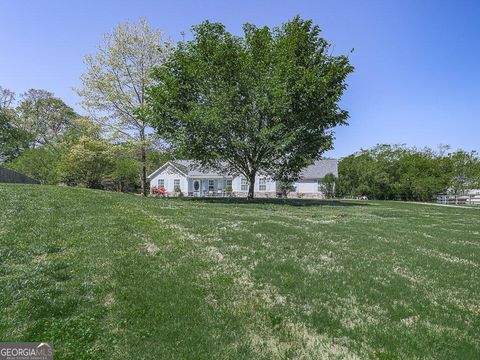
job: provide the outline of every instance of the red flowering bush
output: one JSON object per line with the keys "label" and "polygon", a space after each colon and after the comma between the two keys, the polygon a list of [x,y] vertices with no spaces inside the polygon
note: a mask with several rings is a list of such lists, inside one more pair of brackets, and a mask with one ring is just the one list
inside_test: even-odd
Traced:
{"label": "red flowering bush", "polygon": [[155,186],[151,188],[151,194],[155,196],[160,196],[164,197],[166,194],[166,189],[163,187],[159,187]]}

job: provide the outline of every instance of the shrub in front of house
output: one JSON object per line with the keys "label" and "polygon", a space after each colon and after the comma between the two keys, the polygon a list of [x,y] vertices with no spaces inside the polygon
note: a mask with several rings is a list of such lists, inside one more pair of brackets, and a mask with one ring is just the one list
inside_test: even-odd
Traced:
{"label": "shrub in front of house", "polygon": [[180,185],[179,187],[178,185],[174,187],[174,191],[177,197],[178,196],[183,196],[183,194],[181,190]]}
{"label": "shrub in front of house", "polygon": [[166,189],[163,187],[159,187],[155,186],[151,188],[151,194],[158,197],[159,196],[164,197],[166,194]]}

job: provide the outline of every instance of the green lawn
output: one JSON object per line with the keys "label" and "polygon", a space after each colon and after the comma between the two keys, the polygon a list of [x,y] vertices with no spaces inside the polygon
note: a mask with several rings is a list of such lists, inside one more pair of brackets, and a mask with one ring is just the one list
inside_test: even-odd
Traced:
{"label": "green lawn", "polygon": [[235,201],[141,198],[137,196],[80,189],[42,186],[0,185],[0,341],[53,341],[57,359],[326,359],[381,358],[480,359],[480,210],[389,202]]}

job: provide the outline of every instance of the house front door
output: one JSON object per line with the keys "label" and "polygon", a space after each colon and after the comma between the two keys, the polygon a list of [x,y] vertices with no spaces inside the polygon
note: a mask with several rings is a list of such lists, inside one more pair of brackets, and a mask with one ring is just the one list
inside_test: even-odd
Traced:
{"label": "house front door", "polygon": [[200,181],[198,180],[194,180],[193,184],[194,194],[198,196],[199,195],[200,187]]}

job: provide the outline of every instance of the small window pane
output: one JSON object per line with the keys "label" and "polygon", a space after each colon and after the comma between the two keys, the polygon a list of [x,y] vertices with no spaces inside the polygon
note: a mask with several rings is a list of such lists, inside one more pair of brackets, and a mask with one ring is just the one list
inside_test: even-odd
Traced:
{"label": "small window pane", "polygon": [[262,177],[259,180],[259,191],[266,191],[266,178]]}
{"label": "small window pane", "polygon": [[241,178],[241,191],[247,191],[248,189],[247,179],[245,178]]}
{"label": "small window pane", "polygon": [[208,190],[210,191],[214,191],[214,180],[208,180]]}
{"label": "small window pane", "polygon": [[158,187],[163,187],[164,189],[164,179],[158,179]]}

